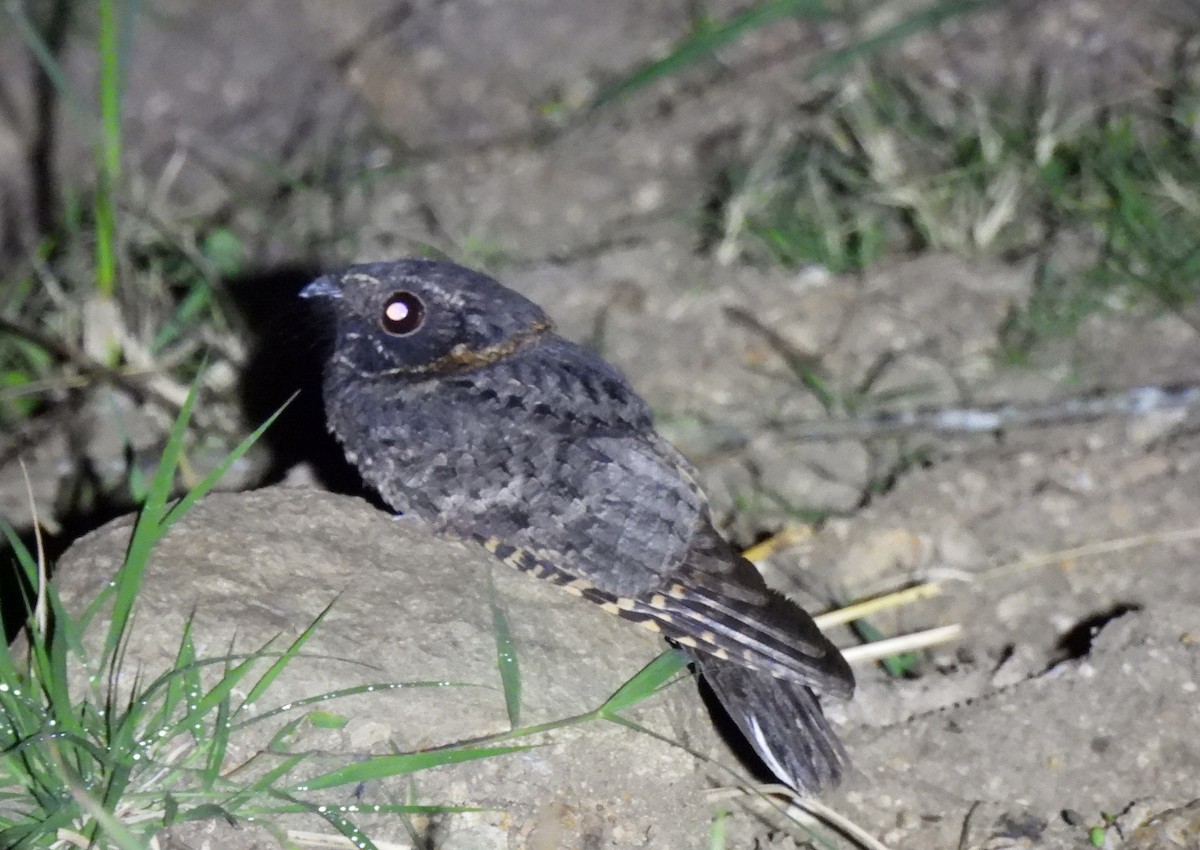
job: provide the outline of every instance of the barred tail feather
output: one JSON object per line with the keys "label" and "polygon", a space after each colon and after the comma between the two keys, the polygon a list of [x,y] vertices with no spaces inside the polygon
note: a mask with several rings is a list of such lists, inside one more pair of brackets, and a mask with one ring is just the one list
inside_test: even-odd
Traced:
{"label": "barred tail feather", "polygon": [[718,700],[766,766],[781,780],[801,795],[812,796],[837,784],[849,766],[848,758],[840,742],[824,716],[813,690],[797,682],[783,679],[702,653],[689,653]]}
{"label": "barred tail feather", "polygon": [[[765,673],[800,681],[822,693],[848,700],[854,687],[853,673],[838,650],[820,631],[809,615],[784,597],[763,585],[755,603],[741,603],[727,594],[721,597],[704,588],[681,584],[680,597],[666,597],[660,610],[671,618],[661,626],[667,636],[689,645],[687,637],[714,655],[713,647],[723,651],[731,659]],[[754,569],[746,562],[745,569]]]}

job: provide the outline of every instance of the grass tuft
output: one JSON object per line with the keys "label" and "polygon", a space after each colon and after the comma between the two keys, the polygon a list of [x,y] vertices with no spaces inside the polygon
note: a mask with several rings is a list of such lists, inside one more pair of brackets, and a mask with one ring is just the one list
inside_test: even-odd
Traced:
{"label": "grass tuft", "polygon": [[[1196,146],[1194,108],[1131,104],[1124,109],[1085,107],[1065,115],[1052,88],[984,97],[865,67],[849,75],[803,124],[778,134],[756,160],[733,174],[734,192],[725,204],[717,257],[725,263],[745,259],[799,268],[817,264],[837,273],[858,271],[889,255],[938,250],[976,257],[1040,256],[1032,297],[1014,310],[1000,332],[1003,356],[1020,363],[1041,340],[1074,333],[1081,321],[1098,310],[1144,306],[1176,312],[1200,328],[1192,307],[1200,293],[1200,249],[1191,235],[1200,225],[1200,148]],[[1182,82],[1170,102],[1192,105],[1200,95]],[[1042,104],[1030,113],[1029,101]]]}
{"label": "grass tuft", "polygon": [[506,615],[497,598],[492,573],[488,572],[489,596],[492,614],[492,623],[497,653],[497,666],[503,689],[508,717],[512,728],[516,729],[520,724],[521,700],[522,687],[519,660],[516,645]]}

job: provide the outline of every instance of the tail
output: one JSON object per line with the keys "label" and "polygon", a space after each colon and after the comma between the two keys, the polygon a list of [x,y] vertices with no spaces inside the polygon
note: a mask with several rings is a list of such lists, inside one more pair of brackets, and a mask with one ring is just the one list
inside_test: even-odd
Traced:
{"label": "tail", "polygon": [[706,654],[689,651],[689,655],[727,713],[768,768],[782,781],[803,796],[813,796],[838,784],[849,765],[848,758],[840,742],[824,716],[812,689],[795,681],[784,679]]}

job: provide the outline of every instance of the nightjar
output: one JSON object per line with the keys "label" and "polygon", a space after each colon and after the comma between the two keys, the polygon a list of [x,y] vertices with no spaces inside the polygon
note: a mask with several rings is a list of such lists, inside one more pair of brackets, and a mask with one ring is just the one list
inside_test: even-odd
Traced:
{"label": "nightjar", "polygon": [[848,763],[843,748],[822,713],[816,694],[849,699],[855,683],[846,661],[805,612],[766,586],[758,571],[716,532],[693,468],[653,427],[648,407],[613,366],[555,333],[540,307],[482,273],[449,263],[410,259],[356,266],[312,281],[301,294],[322,304],[337,333],[323,382],[327,424],[365,480],[391,508],[429,524],[436,532],[478,542],[506,562],[659,633],[685,651],[765,765],[798,792],[811,794],[837,782]]}

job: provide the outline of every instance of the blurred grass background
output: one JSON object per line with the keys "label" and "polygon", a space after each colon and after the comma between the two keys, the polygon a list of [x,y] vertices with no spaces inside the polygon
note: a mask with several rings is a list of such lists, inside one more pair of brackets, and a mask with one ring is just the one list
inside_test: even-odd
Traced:
{"label": "blurred grass background", "polygon": [[[720,179],[725,192],[695,214],[716,262],[825,267],[833,273],[856,272],[895,256],[936,249],[978,258],[1038,255],[1039,272],[1033,297],[1015,308],[999,342],[999,355],[1019,363],[1048,336],[1069,334],[1090,312],[1148,302],[1186,313],[1196,294],[1200,249],[1193,237],[1200,219],[1196,136],[1198,91],[1190,55],[1180,57],[1175,78],[1160,80],[1152,102],[1067,103],[1052,79],[1033,77],[1025,90],[980,93],[899,75],[889,55],[906,40],[958,18],[986,14],[993,3],[939,2],[917,7],[897,5],[890,25],[810,60],[817,94],[754,160],[732,163]],[[101,0],[93,11],[83,4],[8,2],[2,15],[36,61],[57,108],[77,112],[92,135],[95,154],[92,185],[45,185],[55,215],[44,222],[35,249],[0,268],[0,428],[11,435],[62,401],[70,388],[96,381],[117,384],[176,412],[203,356],[237,370],[246,348],[223,283],[256,262],[248,247],[255,239],[214,220],[159,220],[123,173],[122,98],[125,69],[138,46],[137,20],[154,9],[132,0]],[[654,91],[664,82],[719,59],[720,51],[754,31],[797,18],[854,25],[868,17],[888,16],[887,4],[833,4],[804,0],[772,0],[718,21],[702,16],[664,57],[608,84],[587,103],[556,116],[564,129]],[[99,71],[94,91],[75,90],[59,62],[61,50],[70,38],[94,39]],[[223,440],[236,436],[229,420]]]}

